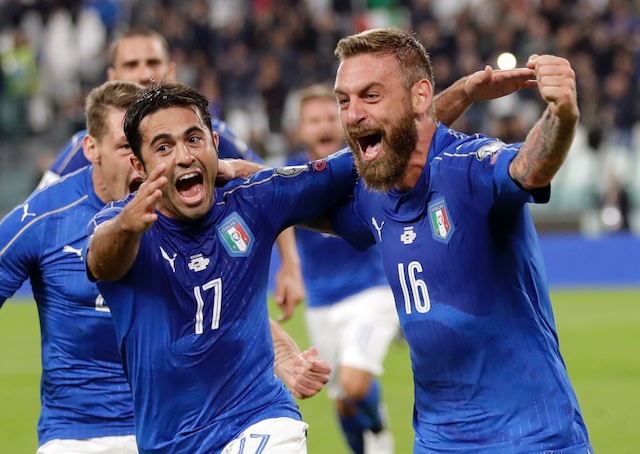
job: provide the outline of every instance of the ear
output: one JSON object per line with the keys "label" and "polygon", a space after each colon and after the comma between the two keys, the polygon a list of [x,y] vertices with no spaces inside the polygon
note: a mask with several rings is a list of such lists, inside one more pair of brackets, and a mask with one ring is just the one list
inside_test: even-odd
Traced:
{"label": "ear", "polygon": [[112,81],[115,80],[115,69],[112,67],[108,67],[107,70],[107,79],[108,81]]}
{"label": "ear", "polygon": [[147,177],[147,175],[145,171],[144,166],[140,160],[134,155],[130,155],[130,162],[132,166],[136,172],[140,177],[141,178],[146,181]]}
{"label": "ear", "polygon": [[426,79],[422,79],[413,86],[411,93],[412,95],[412,106],[415,114],[423,114],[431,109],[433,94],[433,88],[430,82]]}
{"label": "ear", "polygon": [[83,139],[82,146],[84,155],[92,164],[96,164],[100,162],[100,157],[98,151],[98,144],[96,139],[92,135],[86,134]]}
{"label": "ear", "polygon": [[216,131],[212,131],[212,138],[216,152],[217,154],[219,150],[219,136],[217,132]]}

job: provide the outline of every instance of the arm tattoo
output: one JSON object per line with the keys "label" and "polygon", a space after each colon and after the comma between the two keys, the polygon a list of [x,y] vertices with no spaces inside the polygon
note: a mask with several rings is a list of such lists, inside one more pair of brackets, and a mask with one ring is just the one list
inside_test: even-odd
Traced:
{"label": "arm tattoo", "polygon": [[278,370],[282,364],[292,359],[296,359],[296,353],[292,347],[290,342],[283,339],[274,339],[273,342],[275,358],[274,363],[274,370]]}
{"label": "arm tattoo", "polygon": [[555,175],[566,157],[574,137],[577,122],[570,122],[562,121],[547,109],[541,118],[530,132],[510,166],[510,175],[520,186],[526,189],[533,189],[547,186]]}

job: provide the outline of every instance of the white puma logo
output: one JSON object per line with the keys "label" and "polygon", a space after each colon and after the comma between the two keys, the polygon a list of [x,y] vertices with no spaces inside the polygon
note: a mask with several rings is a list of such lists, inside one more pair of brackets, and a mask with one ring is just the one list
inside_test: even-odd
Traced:
{"label": "white puma logo", "polygon": [[175,273],[175,267],[174,263],[177,255],[177,253],[173,253],[173,257],[169,257],[168,253],[160,246],[159,248],[164,259],[167,260],[171,267],[174,273]]}
{"label": "white puma logo", "polygon": [[62,250],[64,252],[68,253],[72,253],[76,255],[80,258],[82,259],[82,251],[81,249],[77,249],[69,245],[65,245]]}
{"label": "white puma logo", "polygon": [[23,214],[21,220],[21,222],[24,221],[27,216],[33,216],[35,217],[36,215],[37,214],[28,212],[29,206],[29,204],[27,203],[23,205]]}
{"label": "white puma logo", "polygon": [[378,226],[377,220],[373,217],[371,218],[372,224],[377,231],[380,243],[382,241],[381,232],[382,229],[384,225],[385,221],[381,221],[383,222],[379,225]]}

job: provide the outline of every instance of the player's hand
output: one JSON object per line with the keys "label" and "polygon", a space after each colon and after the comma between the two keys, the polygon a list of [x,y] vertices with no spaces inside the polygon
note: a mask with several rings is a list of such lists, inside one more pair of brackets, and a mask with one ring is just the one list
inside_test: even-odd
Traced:
{"label": "player's hand", "polygon": [[264,165],[242,159],[220,159],[218,162],[218,173],[216,179],[216,185],[221,186],[235,178],[247,178],[257,172],[266,168]]}
{"label": "player's hand", "polygon": [[567,121],[577,121],[579,114],[575,77],[575,73],[566,59],[560,57],[549,55],[540,55],[534,54],[529,59],[527,67],[535,70],[539,90],[544,100],[547,102],[550,112],[562,120]]}
{"label": "player's hand", "polygon": [[535,75],[535,71],[531,68],[516,68],[509,70],[495,70],[488,64],[484,70],[478,71],[467,78],[464,88],[466,94],[473,102],[488,100],[498,98],[507,95],[524,88],[532,88],[536,86]]}
{"label": "player's hand", "polygon": [[306,299],[306,293],[301,271],[299,266],[289,265],[283,263],[276,275],[274,294],[274,300],[280,307],[282,313],[277,319],[278,322],[286,321],[292,317],[297,306]]}
{"label": "player's hand", "polygon": [[323,360],[319,358],[316,347],[312,347],[299,355],[294,364],[293,382],[289,384],[289,388],[294,396],[301,399],[311,397],[319,392],[328,381],[331,371],[330,366]]}
{"label": "player's hand", "polygon": [[167,184],[168,180],[164,175],[166,168],[166,164],[160,163],[149,175],[145,182],[141,184],[134,198],[124,207],[119,215],[120,223],[122,230],[134,233],[141,233],[149,229],[158,218],[155,210],[158,202],[162,196],[161,188]]}

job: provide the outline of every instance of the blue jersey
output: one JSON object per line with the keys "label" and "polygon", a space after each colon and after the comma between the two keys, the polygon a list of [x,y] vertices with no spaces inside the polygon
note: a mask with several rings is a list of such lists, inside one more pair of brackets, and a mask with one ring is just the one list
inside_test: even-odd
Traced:
{"label": "blue jersey", "polygon": [[[136,260],[126,275],[117,282],[98,282],[99,289],[110,304],[126,373],[133,389],[138,445],[141,453],[217,453],[248,426],[267,418],[280,417],[300,418],[297,407],[290,393],[274,374],[274,355],[267,310],[267,278],[272,246],[278,234],[286,227],[317,214],[351,193],[356,177],[351,155],[344,153],[336,157],[296,168],[271,169],[260,172],[248,180],[237,180],[215,191],[215,204],[204,218],[189,222],[173,220],[162,215],[142,237]],[[96,225],[118,214],[126,203],[127,199],[108,206],[97,216]]]}
{"label": "blue jersey", "polygon": [[[62,176],[86,166],[90,164],[84,154],[82,146],[83,138],[87,135],[87,131],[83,130],[75,134],[58,155],[56,159],[49,169],[49,171],[57,175]],[[261,158],[245,143],[237,138],[228,126],[223,121],[216,119],[212,119],[212,129],[219,134],[219,158],[225,158],[245,159],[256,162],[262,162]]]}
{"label": "blue jersey", "polygon": [[547,202],[549,187],[530,193],[518,187],[510,177],[508,167],[521,144],[510,145],[482,136],[467,136],[440,125],[433,139],[425,168],[416,186],[405,193],[393,190],[385,194],[368,191],[360,181],[356,188],[353,201],[339,210],[334,219],[334,229],[360,247],[378,243],[388,281],[393,290],[403,333],[409,344],[415,383],[415,405],[414,420],[416,453],[524,453],[539,452],[586,453],[589,445],[586,428],[560,352],[538,238],[526,202]]}
{"label": "blue jersey", "polygon": [[0,304],[12,296],[25,280],[30,279],[40,318],[42,367],[41,398],[42,407],[38,427],[39,445],[53,439],[82,439],[107,436],[130,435],[134,433],[132,396],[124,375],[111,316],[96,286],[87,279],[80,251],[86,239],[86,225],[104,205],[94,192],[91,177],[91,166],[32,194],[28,199],[5,217],[0,224]]}
{"label": "blue jersey", "polygon": [[[311,307],[317,307],[331,305],[341,301],[353,295],[375,286],[387,285],[378,251],[375,247],[360,251],[341,238],[331,235],[321,233],[302,228],[296,228],[296,240],[301,260],[301,267],[307,295],[307,304]],[[290,160],[286,165],[298,165],[309,161],[308,157],[305,153]]]}

